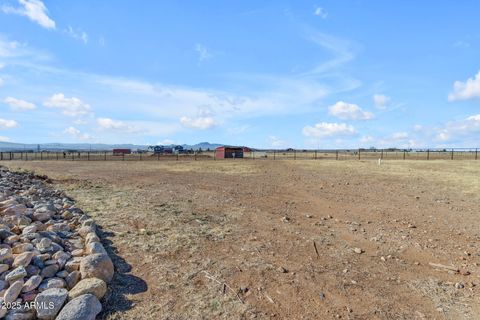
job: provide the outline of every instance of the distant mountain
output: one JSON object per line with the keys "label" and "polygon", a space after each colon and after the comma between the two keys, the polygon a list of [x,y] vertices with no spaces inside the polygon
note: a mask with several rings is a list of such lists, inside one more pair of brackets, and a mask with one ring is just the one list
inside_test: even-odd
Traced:
{"label": "distant mountain", "polygon": [[[32,150],[49,151],[75,150],[82,151],[106,151],[119,148],[138,150],[147,150],[149,146],[147,145],[123,144],[103,144],[95,143],[91,144],[85,143],[56,143],[34,144],[26,144],[7,142],[0,142],[0,151],[28,151]],[[189,149],[198,150],[200,147],[203,151],[208,149],[212,150],[223,144],[210,143],[208,142],[202,142],[194,145],[183,144],[184,149]]]}

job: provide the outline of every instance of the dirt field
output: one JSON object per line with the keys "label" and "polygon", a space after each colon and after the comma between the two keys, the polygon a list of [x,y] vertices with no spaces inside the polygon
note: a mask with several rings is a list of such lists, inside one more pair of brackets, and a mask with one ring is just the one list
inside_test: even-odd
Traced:
{"label": "dirt field", "polygon": [[[375,161],[236,161],[205,162],[26,162],[14,161],[1,163],[15,169],[22,168],[49,175],[57,186],[68,191],[85,211],[95,217],[104,230],[104,242],[112,255],[117,271],[112,291],[107,295],[104,319],[429,319],[480,319],[480,161],[386,161],[379,167]],[[456,272],[430,263],[454,267]]]}

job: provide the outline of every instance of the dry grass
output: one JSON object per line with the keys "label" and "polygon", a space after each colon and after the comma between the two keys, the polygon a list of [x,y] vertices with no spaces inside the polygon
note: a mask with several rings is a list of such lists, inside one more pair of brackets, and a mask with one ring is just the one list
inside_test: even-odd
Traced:
{"label": "dry grass", "polygon": [[377,160],[370,161],[289,161],[293,163],[301,162],[301,166],[315,170],[337,170],[347,172],[350,174],[371,176],[380,175],[384,177],[392,177],[392,179],[401,179],[409,181],[413,184],[420,179],[438,187],[442,187],[446,190],[455,189],[465,193],[478,195],[480,191],[480,161],[470,160],[462,160],[458,161],[446,160],[425,161],[411,160],[385,160],[379,166]]}
{"label": "dry grass", "polygon": [[[107,297],[105,319],[250,319],[332,319],[339,315],[344,319],[414,319],[421,312],[426,318],[453,319],[479,310],[478,291],[453,290],[449,282],[477,280],[473,277],[433,273],[427,262],[459,264],[457,259],[464,251],[479,252],[476,224],[478,217],[480,161],[384,161],[380,167],[376,161],[285,160],[279,161],[229,160],[225,161],[145,162],[5,162],[9,167],[49,175],[58,187],[64,189],[77,200],[79,206],[94,217],[107,233],[105,240],[110,242],[119,277]],[[426,286],[432,277],[442,282],[437,291],[430,291]],[[472,253],[463,263],[474,273],[473,262],[480,262]],[[360,255],[352,252],[352,247],[360,247],[366,251]],[[149,287],[145,290],[135,290],[143,280]],[[443,314],[436,311],[437,306],[445,306]],[[446,308],[457,302],[468,305]],[[279,272],[279,267],[286,267],[290,272]],[[448,202],[436,202],[448,195]],[[282,220],[285,215],[292,219],[287,223]],[[383,262],[379,256],[393,257]],[[250,290],[245,293],[238,290],[246,287]],[[318,248],[318,254],[314,251],[313,240]],[[411,222],[417,228],[407,228]],[[329,214],[335,218],[324,219]]]}

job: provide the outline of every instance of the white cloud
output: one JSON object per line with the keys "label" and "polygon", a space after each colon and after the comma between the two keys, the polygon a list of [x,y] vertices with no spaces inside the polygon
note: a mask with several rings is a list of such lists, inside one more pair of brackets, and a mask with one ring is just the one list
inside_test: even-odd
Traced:
{"label": "white cloud", "polygon": [[18,127],[18,123],[14,120],[12,120],[0,119],[0,129],[9,129],[13,128]]}
{"label": "white cloud", "polygon": [[98,118],[96,121],[98,125],[99,125],[101,129],[113,131],[123,133],[139,133],[143,131],[146,131],[139,128],[142,126],[137,126],[123,121],[111,119],[112,118]]}
{"label": "white cloud", "polygon": [[310,137],[322,138],[335,137],[339,137],[352,136],[357,133],[354,127],[350,125],[343,123],[333,123],[321,122],[316,124],[312,127],[313,126],[305,126],[302,131],[305,136]]}
{"label": "white cloud", "polygon": [[321,74],[336,68],[354,59],[355,55],[353,48],[353,44],[349,41],[323,33],[315,31],[312,31],[309,39],[314,43],[319,45],[333,54],[333,58],[330,59],[318,65],[308,72],[306,74],[310,75],[315,74]]}
{"label": "white cloud", "polygon": [[5,39],[0,38],[0,57],[5,58],[17,56],[20,45],[17,41],[9,41]]}
{"label": "white cloud", "polygon": [[70,26],[68,26],[68,28],[63,31],[68,35],[73,38],[81,41],[85,44],[89,43],[88,42],[88,34],[85,32],[79,29],[75,29]]}
{"label": "white cloud", "polygon": [[13,111],[21,111],[32,110],[36,108],[35,104],[22,100],[11,97],[6,97],[3,102],[8,105],[10,106]]}
{"label": "white cloud", "polygon": [[358,105],[354,104],[350,104],[342,101],[338,101],[337,103],[329,107],[329,114],[330,114],[340,119],[345,120],[369,120],[374,117],[373,113],[366,111],[362,110]]}
{"label": "white cloud", "polygon": [[173,140],[169,139],[165,139],[156,143],[158,144],[156,145],[171,145],[175,143]]}
{"label": "white cloud", "polygon": [[453,92],[448,95],[448,101],[466,100],[480,97],[480,70],[473,78],[469,78],[466,82],[456,81],[455,80],[454,85]]}
{"label": "white cloud", "polygon": [[422,125],[418,124],[416,124],[415,126],[414,124],[413,130],[416,132],[422,131],[424,127]]}
{"label": "white cloud", "polygon": [[198,58],[200,62],[207,60],[213,57],[213,56],[204,45],[200,44],[196,44],[194,49],[198,54]]}
{"label": "white cloud", "polygon": [[0,142],[9,142],[12,140],[8,137],[4,136],[0,136]]}
{"label": "white cloud", "polygon": [[111,130],[129,130],[130,128],[127,124],[122,121],[110,119],[111,118],[98,118],[97,121],[98,124],[101,128]]}
{"label": "white cloud", "polygon": [[370,143],[374,141],[374,137],[370,135],[365,135],[367,136],[363,136],[360,138],[360,142],[363,143]]}
{"label": "white cloud", "polygon": [[65,97],[63,93],[55,94],[44,102],[44,106],[51,108],[56,108],[62,111],[64,115],[75,117],[84,116],[90,114],[91,110],[90,106],[79,99],[74,97],[70,98]]}
{"label": "white cloud", "polygon": [[440,141],[457,141],[461,139],[464,141],[467,140],[471,141],[474,143],[478,143],[478,137],[480,134],[480,114],[476,114],[478,115],[473,115],[461,120],[455,121],[451,121],[447,123],[442,127],[437,130],[436,139]]}
{"label": "white cloud", "polygon": [[373,96],[373,100],[376,107],[380,109],[385,109],[388,105],[391,99],[387,96],[382,94],[376,94]]}
{"label": "white cloud", "polygon": [[392,134],[392,139],[397,140],[403,140],[408,138],[409,136],[407,132],[396,132]]}
{"label": "white cloud", "polygon": [[270,146],[276,148],[285,147],[287,142],[273,135],[268,137],[267,141]]}
{"label": "white cloud", "polygon": [[93,138],[89,135],[84,133],[80,133],[82,132],[76,128],[71,126],[65,129],[64,132],[65,133],[78,140],[87,141],[87,140],[91,140]]}
{"label": "white cloud", "polygon": [[204,130],[209,129],[217,125],[216,121],[211,117],[202,117],[192,118],[184,116],[180,118],[180,122],[183,126],[188,128],[200,130]]}
{"label": "white cloud", "polygon": [[55,22],[48,15],[48,11],[46,7],[42,1],[38,0],[18,0],[21,7],[16,8],[9,6],[4,5],[2,8],[3,12],[9,14],[15,14],[25,16],[29,18],[32,21],[37,23],[41,26],[48,29],[55,29]]}
{"label": "white cloud", "polygon": [[314,15],[317,16],[321,17],[323,19],[327,18],[328,14],[322,7],[317,7],[314,12]]}

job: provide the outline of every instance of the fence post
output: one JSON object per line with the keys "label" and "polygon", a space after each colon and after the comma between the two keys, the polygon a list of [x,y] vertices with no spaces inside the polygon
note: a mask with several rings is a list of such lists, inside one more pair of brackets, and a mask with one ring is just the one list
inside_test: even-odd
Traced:
{"label": "fence post", "polygon": [[407,159],[406,158],[406,150],[404,150],[403,153],[403,160]]}
{"label": "fence post", "polygon": [[276,150],[274,150],[274,160],[276,160]]}
{"label": "fence post", "polygon": [[196,162],[197,158],[197,153],[198,152],[194,151],[194,159]]}
{"label": "fence post", "polygon": [[477,160],[478,156],[478,149],[475,149],[475,160]]}
{"label": "fence post", "polygon": [[339,158],[339,152],[340,151],[336,150],[336,160],[340,159]]}
{"label": "fence post", "polygon": [[87,152],[87,161],[90,161],[90,152]]}
{"label": "fence post", "polygon": [[294,160],[296,160],[296,148],[294,151]]}
{"label": "fence post", "polygon": [[107,153],[105,150],[104,155],[104,161],[108,160],[107,159]]}
{"label": "fence post", "polygon": [[41,151],[40,154],[40,160],[43,160],[43,151]]}
{"label": "fence post", "polygon": [[358,160],[362,159],[361,158],[361,152],[359,148],[358,150]]}
{"label": "fence post", "polygon": [[178,161],[179,160],[179,156],[177,152],[176,154],[176,160]]}
{"label": "fence post", "polygon": [[429,153],[430,153],[429,149],[427,149],[427,160],[429,160]]}
{"label": "fence post", "polygon": [[122,152],[122,161],[125,161],[125,153]]}
{"label": "fence post", "polygon": [[74,161],[74,152],[72,152],[72,161]]}
{"label": "fence post", "polygon": [[213,159],[215,162],[216,158],[216,148],[214,151]]}
{"label": "fence post", "polygon": [[381,152],[381,159],[383,159],[384,149],[382,149]]}
{"label": "fence post", "polygon": [[451,154],[451,160],[453,160],[454,153],[454,149],[452,147]]}
{"label": "fence post", "polygon": [[3,152],[0,152],[0,160],[3,160]]}
{"label": "fence post", "polygon": [[317,159],[317,150],[315,150],[315,154],[314,159]]}

